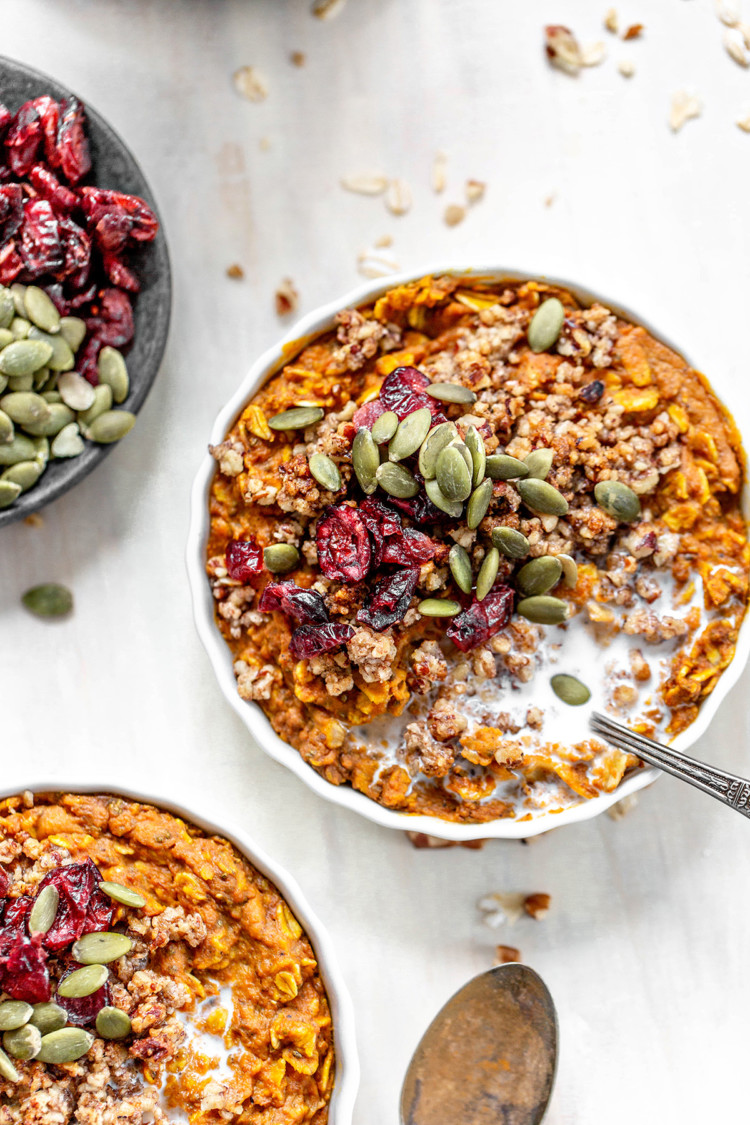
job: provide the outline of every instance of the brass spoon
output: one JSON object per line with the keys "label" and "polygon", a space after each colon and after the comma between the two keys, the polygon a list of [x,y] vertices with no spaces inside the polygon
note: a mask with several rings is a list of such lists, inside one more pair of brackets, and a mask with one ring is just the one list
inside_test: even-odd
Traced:
{"label": "brass spoon", "polygon": [[540,1125],[549,1101],[556,1069],[558,1034],[556,1011],[547,987],[535,971],[518,963],[506,963],[475,977],[447,1002],[429,1026],[412,1057],[401,1091],[400,1120],[402,1125]]}

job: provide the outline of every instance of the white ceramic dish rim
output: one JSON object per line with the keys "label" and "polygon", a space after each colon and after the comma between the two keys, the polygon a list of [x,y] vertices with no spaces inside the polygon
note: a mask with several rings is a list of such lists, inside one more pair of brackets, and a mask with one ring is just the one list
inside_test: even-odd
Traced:
{"label": "white ceramic dish rim", "polygon": [[[222,693],[265,753],[291,770],[318,795],[386,827],[427,834],[459,842],[480,838],[524,839],[555,828],[588,820],[653,782],[661,773],[650,766],[632,774],[613,792],[577,804],[558,812],[545,813],[528,820],[507,818],[483,823],[462,824],[427,815],[413,815],[388,809],[348,785],[333,786],[304,761],[296,749],[281,740],[258,704],[243,701],[237,693],[231,653],[215,623],[213,600],[205,574],[205,549],[208,527],[208,496],[216,461],[206,451],[193,484],[186,560],[197,630],[212,665]],[[633,309],[569,280],[534,272],[494,266],[483,267],[440,264],[368,282],[302,317],[277,344],[264,351],[217,416],[211,432],[210,444],[219,444],[248,400],[308,339],[330,329],[336,312],[372,302],[389,288],[429,275],[458,275],[462,277],[519,280],[542,280],[564,287],[587,304],[597,300],[629,320],[643,325],[653,336],[684,357],[684,351]],[[742,622],[734,657],[690,727],[675,738],[673,747],[686,752],[705,732],[724,698],[739,678],[750,655],[750,613]],[[743,508],[747,516],[750,494],[746,484],[743,496]],[[720,398],[732,414],[731,404]]]}
{"label": "white ceramic dish rim", "polygon": [[227,839],[276,887],[302,926],[314,949],[331,1008],[334,1036],[335,1060],[335,1077],[329,1112],[329,1125],[351,1125],[360,1076],[353,1003],[338,964],[335,947],[324,926],[309,905],[297,881],[249,837],[242,829],[224,826],[179,802],[111,785],[72,784],[68,787],[64,782],[53,781],[0,790],[0,800],[28,791],[37,794],[61,792],[75,794],[103,794],[117,796],[159,807],[180,817],[209,833]]}

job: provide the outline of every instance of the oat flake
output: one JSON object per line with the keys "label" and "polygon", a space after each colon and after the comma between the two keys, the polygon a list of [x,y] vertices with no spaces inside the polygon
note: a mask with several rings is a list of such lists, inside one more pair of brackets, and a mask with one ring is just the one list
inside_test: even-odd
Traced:
{"label": "oat flake", "polygon": [[446,206],[444,213],[444,220],[446,224],[451,227],[458,225],[465,218],[466,212],[463,206],[454,203]]}
{"label": "oat flake", "polygon": [[635,73],[635,66],[631,60],[622,60],[618,65],[618,70],[621,75],[626,78],[631,78]]}
{"label": "oat flake", "polygon": [[388,186],[388,179],[384,175],[363,173],[351,175],[342,177],[340,183],[345,190],[358,194],[375,196],[383,193]]}
{"label": "oat flake", "polygon": [[716,12],[718,19],[728,27],[735,27],[739,22],[740,16],[739,5],[733,0],[716,0]]}
{"label": "oat flake", "polygon": [[580,46],[576,38],[570,29],[562,25],[548,25],[545,29],[545,50],[551,65],[572,76],[577,75],[583,65]]}
{"label": "oat flake", "polygon": [[405,214],[410,210],[412,201],[411,192],[407,183],[401,179],[395,179],[390,182],[387,189],[385,203],[393,215],[400,216]]}
{"label": "oat flake", "polygon": [[584,45],[581,51],[581,65],[585,67],[591,67],[600,65],[606,57],[606,48],[603,42],[599,41],[595,43]]}
{"label": "oat flake", "polygon": [[745,132],[750,133],[750,111],[747,111],[740,116],[736,121],[738,127]]}
{"label": "oat flake", "polygon": [[398,272],[400,267],[394,259],[386,255],[380,255],[368,249],[359,253],[357,259],[357,268],[359,273],[366,278],[375,279],[388,276]]}
{"label": "oat flake", "polygon": [[747,68],[750,64],[750,57],[746,50],[743,35],[736,27],[725,31],[723,37],[723,44],[730,57],[739,65]]}
{"label": "oat flake", "polygon": [[439,151],[433,160],[431,181],[433,191],[438,194],[443,192],[446,186],[446,175],[447,157],[444,152]]}
{"label": "oat flake", "polygon": [[312,14],[316,17],[322,20],[329,20],[333,19],[339,15],[345,6],[347,0],[314,0],[312,7]]}
{"label": "oat flake", "polygon": [[610,8],[606,13],[603,21],[605,29],[614,34],[618,33],[619,25],[618,15],[615,8]]}
{"label": "oat flake", "polygon": [[467,202],[472,205],[482,200],[486,190],[486,183],[472,179],[466,181],[466,194]]}
{"label": "oat flake", "polygon": [[243,97],[255,103],[265,100],[268,95],[269,89],[267,81],[262,72],[255,67],[247,65],[240,68],[234,72],[232,81],[236,91]]}
{"label": "oat flake", "polygon": [[669,124],[672,131],[677,132],[685,125],[688,120],[699,117],[702,111],[702,104],[696,96],[681,90],[673,94],[669,117]]}

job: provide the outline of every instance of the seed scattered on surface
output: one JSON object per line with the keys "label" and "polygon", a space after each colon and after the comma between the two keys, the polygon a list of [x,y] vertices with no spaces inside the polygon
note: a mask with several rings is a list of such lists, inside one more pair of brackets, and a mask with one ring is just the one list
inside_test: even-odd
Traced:
{"label": "seed scattered on surface", "polygon": [[131,888],[116,882],[104,881],[99,884],[100,890],[109,897],[119,903],[134,908],[143,908],[146,904],[146,899],[139,893]]}
{"label": "seed scattered on surface", "polygon": [[445,497],[440,488],[437,480],[434,479],[425,481],[425,490],[428,497],[435,506],[456,520],[461,517],[463,510],[463,503],[459,501],[452,501]]}
{"label": "seed scattered on surface", "polygon": [[117,1040],[125,1038],[131,1033],[132,1027],[130,1018],[124,1011],[112,1006],[104,1006],[97,1015],[95,1027],[99,1035],[106,1040]]}
{"label": "seed scattered on surface", "polygon": [[536,353],[544,352],[550,348],[556,343],[563,325],[565,313],[562,303],[558,298],[550,297],[543,301],[536,310],[529,325],[527,336],[529,347]]}
{"label": "seed scattered on surface", "polygon": [[561,624],[568,619],[570,610],[567,602],[549,595],[542,595],[524,598],[517,604],[517,613],[528,620],[538,624],[551,625]]}
{"label": "seed scattered on surface", "polygon": [[28,1061],[33,1059],[38,1055],[41,1048],[42,1037],[39,1029],[31,1025],[27,1025],[15,1030],[6,1032],[3,1037],[3,1046],[8,1055],[21,1061]]}
{"label": "seed scattered on surface", "polygon": [[325,454],[318,452],[309,457],[309,468],[314,479],[325,489],[332,491],[338,491],[342,485],[341,475],[335,462]]}
{"label": "seed scattered on surface", "polygon": [[575,677],[567,674],[556,674],[551,679],[550,683],[555,694],[565,703],[573,706],[577,706],[587,703],[591,697],[591,693],[587,686]]}
{"label": "seed scattered on surface", "polygon": [[393,497],[407,499],[416,495],[419,490],[419,485],[411,472],[399,463],[385,462],[377,468],[376,476],[377,482],[384,491]]}
{"label": "seed scattered on surface", "polygon": [[557,584],[561,577],[563,568],[561,562],[555,556],[542,556],[531,560],[520,569],[516,577],[518,588],[523,594],[528,596],[545,594]]}
{"label": "seed scattered on surface", "polygon": [[43,1036],[41,1048],[37,1057],[37,1061],[57,1065],[62,1065],[73,1062],[82,1057],[89,1051],[94,1041],[94,1035],[80,1028],[66,1027]]}
{"label": "seed scattered on surface", "polygon": [[19,376],[31,374],[48,363],[53,353],[53,347],[42,340],[24,339],[15,340],[0,351],[0,373],[9,376]]}
{"label": "seed scattered on surface", "polygon": [[25,607],[36,616],[43,618],[57,618],[68,614],[73,609],[73,595],[69,589],[59,584],[49,583],[39,585],[28,590],[22,595],[22,602]]}
{"label": "seed scattered on surface", "polygon": [[557,555],[562,567],[562,574],[566,585],[570,588],[576,588],[578,577],[578,568],[576,562],[570,555],[564,554]]}
{"label": "seed scattered on surface", "polygon": [[460,590],[466,594],[471,594],[473,582],[473,576],[471,562],[467,551],[459,544],[454,544],[449,553],[448,562],[453,578]]}
{"label": "seed scattered on surface", "polygon": [[475,179],[467,179],[465,189],[467,202],[471,207],[482,200],[486,191],[486,183]]}
{"label": "seed scattered on surface", "polygon": [[108,385],[111,389],[115,403],[120,404],[126,399],[129,392],[129,378],[124,358],[118,350],[110,346],[105,346],[100,351],[97,364],[97,368],[100,384]]}
{"label": "seed scattered on surface", "polygon": [[424,616],[433,617],[449,617],[454,616],[461,611],[461,606],[457,601],[450,599],[446,599],[429,598],[421,601],[417,607],[419,613]]}
{"label": "seed scattered on surface", "polygon": [[45,935],[49,930],[55,919],[59,904],[59,893],[56,887],[50,884],[43,888],[39,893],[31,909],[28,921],[29,933]]}
{"label": "seed scattered on surface", "polygon": [[468,500],[466,518],[468,528],[473,530],[478,527],[487,512],[493,493],[492,481],[486,478],[473,492]]}
{"label": "seed scattered on surface", "polygon": [[519,559],[526,557],[531,549],[528,539],[520,532],[510,527],[500,526],[493,528],[491,535],[493,544],[508,558]]}
{"label": "seed scattered on surface", "polygon": [[525,504],[535,512],[543,515],[564,516],[568,510],[568,503],[560,492],[547,482],[533,478],[518,481],[516,486]]}
{"label": "seed scattered on surface", "polygon": [[109,444],[119,441],[131,431],[136,421],[135,414],[122,410],[107,411],[99,415],[86,430],[86,436],[96,443]]}
{"label": "seed scattered on surface", "polygon": [[603,510],[613,518],[621,522],[630,523],[638,519],[641,513],[641,507],[639,499],[635,492],[621,481],[608,480],[597,483],[594,490],[596,501]]}
{"label": "seed scattered on surface", "polygon": [[21,1027],[28,1023],[32,1016],[33,1012],[33,1008],[28,1002],[8,1000],[0,1003],[0,1032],[11,1031]]}
{"label": "seed scattered on surface", "polygon": [[452,422],[443,422],[430,431],[421,448],[418,463],[419,471],[426,480],[433,480],[435,477],[438,458],[443,450],[458,436],[458,430]]}
{"label": "seed scattered on surface", "polygon": [[[74,971],[59,984],[57,991],[59,996],[66,998],[73,998],[77,999],[87,997],[98,991],[107,982],[109,971],[104,963],[92,963]],[[80,960],[74,952],[73,954],[76,960]]]}
{"label": "seed scattered on surface", "polygon": [[436,479],[441,492],[450,501],[464,501],[470,496],[472,481],[472,470],[468,467],[461,450],[454,445],[449,445],[439,455],[436,468]]}
{"label": "seed scattered on surface", "polygon": [[32,1014],[29,1023],[38,1028],[43,1036],[64,1027],[67,1022],[67,1014],[63,1008],[53,1002],[46,1002],[34,1005]]}
{"label": "seed scattered on surface", "polygon": [[234,87],[238,94],[250,101],[258,103],[264,100],[268,96],[269,88],[266,77],[257,67],[246,65],[237,69],[234,73],[232,79]]}
{"label": "seed scattered on surface", "polygon": [[377,489],[377,472],[380,465],[380,454],[370,431],[365,427],[361,427],[354,438],[352,446],[352,464],[360,486],[365,494],[370,495]]}
{"label": "seed scattered on surface", "polygon": [[475,393],[469,388],[461,384],[448,382],[444,383],[434,383],[425,388],[425,392],[430,396],[442,402],[466,405],[474,403],[477,397]]}
{"label": "seed scattered on surface", "polygon": [[485,472],[492,479],[507,481],[526,477],[529,471],[527,465],[522,461],[506,454],[492,454],[486,458]]}
{"label": "seed scattered on surface", "polygon": [[20,1077],[10,1058],[6,1055],[4,1051],[0,1050],[0,1077],[4,1078],[6,1081],[16,1083],[20,1081]]}
{"label": "seed scattered on surface", "polygon": [[480,568],[477,578],[476,587],[476,596],[477,600],[481,601],[485,598],[492,588],[495,582],[499,568],[500,554],[497,548],[493,547],[488,550]]}
{"label": "seed scattered on surface", "polygon": [[302,406],[289,409],[278,414],[268,419],[268,424],[271,429],[282,432],[297,429],[304,429],[320,421],[324,416],[324,410],[319,407]]}
{"label": "seed scattered on surface", "polygon": [[528,468],[530,478],[545,480],[551,469],[554,455],[552,449],[540,448],[530,453],[524,460]]}
{"label": "seed scattered on surface", "polygon": [[376,419],[371,429],[372,439],[379,445],[390,441],[393,437],[399,425],[399,419],[397,414],[392,411],[387,411]]}
{"label": "seed scattered on surface", "polygon": [[389,444],[388,451],[389,460],[395,462],[403,460],[415,453],[420,448],[428,433],[432,422],[432,413],[427,407],[414,411],[400,422],[394,435]]}
{"label": "seed scattered on surface", "polygon": [[31,285],[26,288],[24,296],[24,305],[28,319],[39,328],[48,333],[56,333],[60,331],[60,315],[52,300],[44,290],[36,286]]}
{"label": "seed scattered on surface", "polygon": [[272,573],[285,574],[298,566],[300,559],[300,554],[295,545],[280,543],[268,546],[264,550],[264,566]]}

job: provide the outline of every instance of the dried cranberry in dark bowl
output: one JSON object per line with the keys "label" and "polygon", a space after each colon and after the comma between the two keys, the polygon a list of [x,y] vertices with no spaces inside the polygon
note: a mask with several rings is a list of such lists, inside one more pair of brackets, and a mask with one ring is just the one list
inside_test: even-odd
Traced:
{"label": "dried cranberry in dark bowl", "polygon": [[[97,328],[103,341],[122,348],[131,337],[134,343],[126,355],[132,391],[122,407],[137,413],[151,388],[159,367],[166,342],[171,306],[171,279],[166,239],[162,228],[153,243],[144,244],[137,252],[137,268],[142,288],[134,305],[135,333],[132,329],[133,311],[124,308],[123,295],[102,302]],[[8,59],[0,58],[1,99],[12,115],[28,100],[45,98],[63,104],[63,135],[52,119],[54,111],[43,112],[46,102],[42,104],[41,136],[18,145],[27,160],[33,154],[29,169],[41,161],[53,167],[56,175],[75,173],[75,161],[83,156],[79,147],[78,116],[71,91],[49,77]],[[122,140],[83,97],[93,171],[80,182],[141,197],[153,207],[153,195],[139,167]],[[96,467],[112,450],[114,446],[88,444],[79,458],[52,460],[38,484],[21,495],[11,507],[0,510],[0,526],[19,520],[63,494]],[[79,245],[72,246],[72,234],[63,232],[62,240],[81,261]],[[9,217],[0,198],[0,229]],[[0,112],[0,133],[10,129]],[[51,143],[55,149],[54,164],[49,160],[48,147]],[[17,178],[12,174],[0,176],[0,184]],[[146,465],[143,475],[143,488],[147,483]],[[8,246],[0,249],[0,263]],[[76,316],[75,303],[71,301],[71,313]],[[19,252],[13,247],[11,257]]]}

